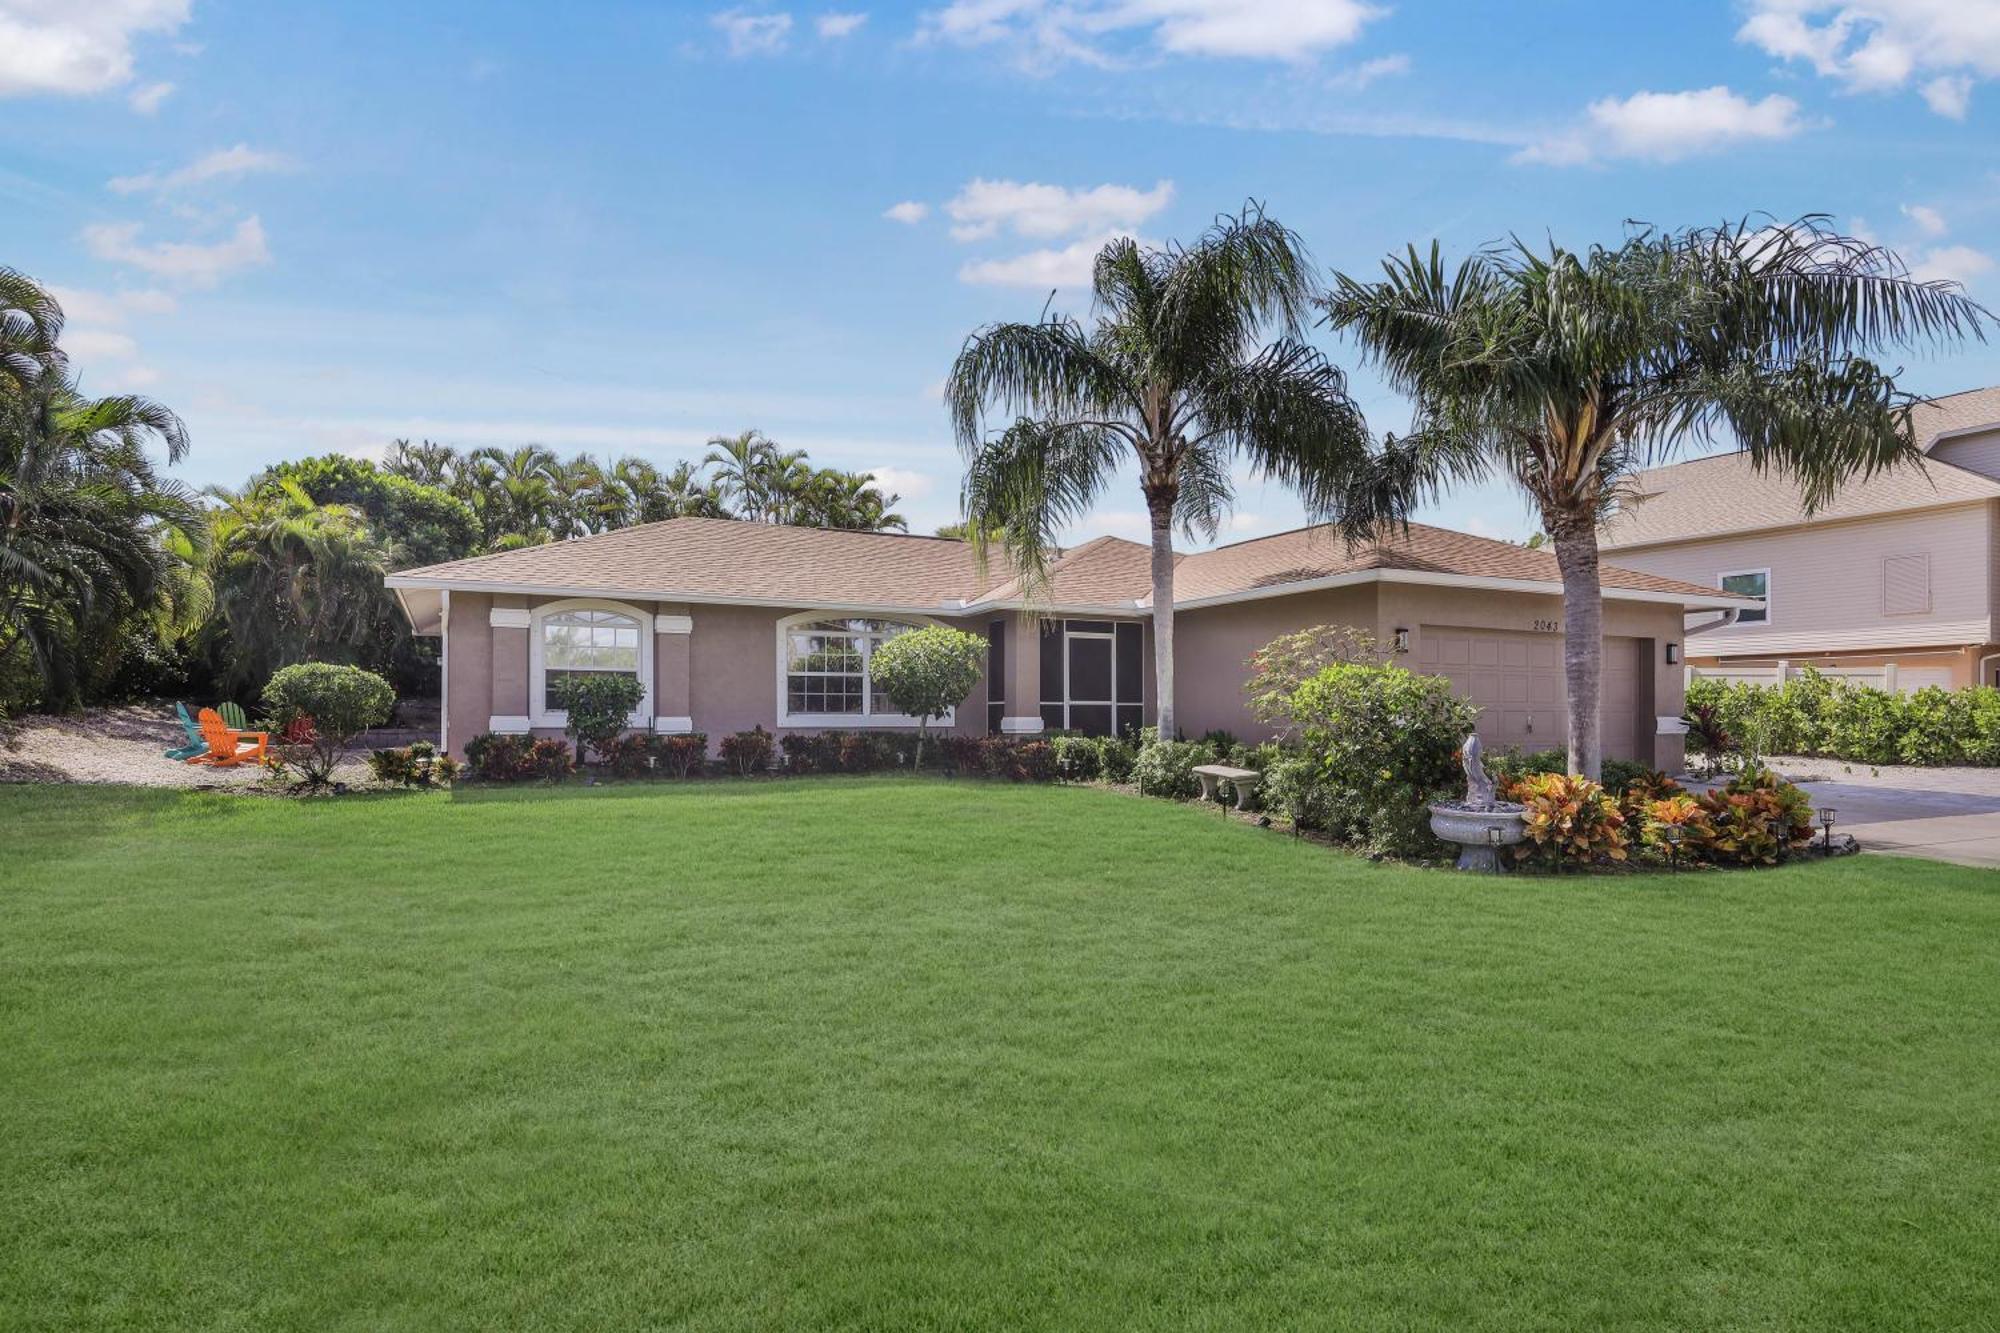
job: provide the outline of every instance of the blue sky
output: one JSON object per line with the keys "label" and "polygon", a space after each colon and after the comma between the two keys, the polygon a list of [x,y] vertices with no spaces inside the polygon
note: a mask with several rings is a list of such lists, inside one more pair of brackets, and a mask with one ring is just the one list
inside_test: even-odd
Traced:
{"label": "blue sky", "polygon": [[[699,454],[707,436],[755,426],[826,464],[880,470],[918,531],[954,518],[959,468],[937,392],[961,339],[983,321],[1035,317],[1048,295],[1081,314],[1080,265],[1108,234],[1183,239],[1251,196],[1303,234],[1324,266],[1366,272],[1391,248],[1438,239],[1452,256],[1509,234],[1615,241],[1626,218],[1673,225],[1820,211],[2000,306],[2000,0],[1770,0],[1649,6],[1544,0],[1532,5],[1284,0],[937,0],[908,4],[256,4],[210,0],[0,0],[0,260],[59,287],[71,310],[71,353],[90,391],[144,391],[179,411],[192,431],[187,480],[236,484],[264,462],[332,449],[375,454],[395,435],[670,459]],[[1424,517],[1500,536],[1534,529],[1522,502],[1498,485],[1449,497]],[[2000,381],[2000,347],[1908,359],[1907,384],[1934,394]],[[1296,504],[1247,478],[1226,539],[1295,524]],[[1407,407],[1358,369],[1355,390],[1377,431],[1402,428]],[[1089,530],[1139,534],[1137,487],[1119,487]]]}

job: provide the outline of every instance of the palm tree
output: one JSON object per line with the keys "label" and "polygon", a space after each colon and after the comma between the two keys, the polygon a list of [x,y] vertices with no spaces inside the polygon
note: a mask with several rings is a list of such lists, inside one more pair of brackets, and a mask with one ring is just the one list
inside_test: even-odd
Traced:
{"label": "palm tree", "polygon": [[451,446],[426,439],[414,445],[405,437],[393,441],[384,458],[383,467],[387,471],[424,485],[449,491],[457,456]]}
{"label": "palm tree", "polygon": [[[116,622],[152,613],[162,588],[175,586],[177,537],[198,552],[205,527],[200,506],[181,485],[156,474],[147,446],[162,445],[170,463],[184,456],[188,441],[180,419],[161,405],[133,395],[91,399],[78,395],[64,374],[60,357],[25,351],[0,382],[0,664],[25,651],[48,702],[73,702],[85,669],[84,644]],[[27,363],[40,355],[39,372]]]}
{"label": "palm tree", "polygon": [[1536,251],[1518,242],[1481,252],[1448,272],[1437,247],[1386,260],[1383,277],[1366,281],[1342,275],[1325,304],[1329,324],[1356,335],[1369,358],[1416,404],[1414,430],[1377,459],[1380,474],[1395,478],[1372,515],[1358,502],[1347,517],[1353,526],[1394,518],[1425,487],[1501,473],[1533,500],[1560,567],[1564,597],[1569,770],[1598,776],[1602,622],[1596,529],[1631,472],[1689,447],[1729,437],[1758,466],[1795,476],[1808,511],[1827,502],[1846,480],[1916,460],[1907,410],[1913,399],[1871,358],[1908,344],[1982,337],[1986,313],[1951,282],[1914,280],[1892,252],[1837,233],[1819,216],[1784,225],[1737,224],[1672,232],[1637,227],[1620,246]]}
{"label": "palm tree", "polygon": [[719,436],[709,439],[709,448],[702,465],[713,469],[712,477],[723,493],[736,507],[741,517],[754,521],[767,519],[772,498],[769,494],[770,469],[777,452],[776,445],[759,431],[751,429],[732,437]]}
{"label": "palm tree", "polygon": [[[975,545],[984,551],[993,534],[1033,585],[1040,580],[1059,531],[1085,516],[1128,461],[1136,465],[1150,521],[1154,647],[1160,735],[1174,735],[1172,531],[1210,537],[1233,498],[1229,467],[1237,458],[1296,489],[1312,517],[1337,517],[1355,470],[1370,463],[1367,428],[1340,371],[1301,338],[1317,289],[1310,259],[1301,240],[1251,203],[1238,216],[1221,218],[1191,246],[1148,250],[1127,237],[1107,244],[1094,262],[1094,328],[1062,316],[986,326],[969,337],[948,378],[945,397],[968,465],[962,500]],[[989,405],[1017,420],[995,439],[983,429]]]}
{"label": "palm tree", "polygon": [[60,305],[51,293],[17,270],[0,265],[0,378],[0,385],[23,393],[48,371],[62,369],[65,361],[58,345],[64,319]]}
{"label": "palm tree", "polygon": [[312,659],[353,662],[376,660],[389,646],[379,640],[394,628],[383,590],[386,557],[360,513],[345,506],[317,504],[293,479],[277,478],[235,493],[215,487],[208,493],[222,502],[213,519],[214,602],[231,637],[227,672],[238,683],[260,680],[282,665]]}

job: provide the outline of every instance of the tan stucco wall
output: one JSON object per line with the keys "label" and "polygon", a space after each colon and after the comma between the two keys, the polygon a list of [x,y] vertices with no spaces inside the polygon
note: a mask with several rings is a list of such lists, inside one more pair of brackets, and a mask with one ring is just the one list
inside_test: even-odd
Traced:
{"label": "tan stucco wall", "polygon": [[450,755],[463,757],[463,744],[473,736],[486,731],[492,708],[492,632],[488,620],[492,597],[483,593],[455,592],[450,595],[445,624],[446,662],[444,747]]}
{"label": "tan stucco wall", "polygon": [[1177,611],[1175,618],[1175,721],[1178,731],[1193,738],[1212,730],[1226,730],[1245,740],[1262,739],[1266,732],[1248,711],[1243,685],[1249,675],[1248,660],[1256,650],[1280,635],[1320,624],[1352,625],[1375,633],[1377,626],[1377,584]]}
{"label": "tan stucco wall", "polygon": [[[1247,710],[1243,689],[1250,654],[1277,636],[1318,624],[1346,624],[1369,630],[1387,653],[1399,628],[1410,631],[1408,654],[1394,659],[1415,669],[1426,625],[1537,634],[1562,625],[1561,597],[1386,583],[1366,585],[1185,611],[1176,616],[1176,699],[1178,728],[1189,737],[1218,728],[1250,740],[1266,734]],[[1638,639],[1642,655],[1641,690],[1650,692],[1652,713],[1640,717],[1635,734],[1608,727],[1603,738],[1606,756],[1646,761],[1662,768],[1678,768],[1684,755],[1678,735],[1657,735],[1657,717],[1678,717],[1684,705],[1684,671],[1663,666],[1665,643],[1679,642],[1683,620],[1680,607],[1610,600],[1603,605],[1606,637]]]}

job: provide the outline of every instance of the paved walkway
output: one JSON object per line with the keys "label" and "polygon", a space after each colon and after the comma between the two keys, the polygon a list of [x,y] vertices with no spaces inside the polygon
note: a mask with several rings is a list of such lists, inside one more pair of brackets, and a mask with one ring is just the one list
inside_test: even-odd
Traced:
{"label": "paved walkway", "polygon": [[2000,868],[2000,770],[1985,768],[1868,767],[1827,760],[1777,757],[1770,761],[1773,767],[1808,790],[1817,808],[1831,806],[1837,814],[1836,832],[1852,833],[1867,851],[1916,856],[1962,864]]}

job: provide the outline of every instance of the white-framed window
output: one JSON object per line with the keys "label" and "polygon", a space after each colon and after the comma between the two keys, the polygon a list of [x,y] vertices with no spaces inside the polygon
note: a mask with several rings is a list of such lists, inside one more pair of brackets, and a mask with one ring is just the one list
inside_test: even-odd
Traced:
{"label": "white-framed window", "polygon": [[[777,717],[781,726],[830,728],[915,727],[920,720],[897,712],[869,680],[869,666],[875,650],[890,639],[928,623],[815,612],[786,618],[778,623]],[[956,719],[949,713],[932,724],[949,727]]]}
{"label": "white-framed window", "polygon": [[530,622],[530,720],[537,728],[566,726],[567,714],[556,702],[556,689],[564,678],[589,674],[623,674],[638,677],[643,694],[629,721],[634,728],[650,726],[653,667],[653,637],[650,614],[620,603],[579,599],[546,604],[533,610]]}
{"label": "white-framed window", "polygon": [[1761,608],[1740,610],[1736,620],[1736,625],[1767,624],[1770,620],[1770,569],[1759,569],[1724,572],[1718,576],[1718,587],[1724,592],[1740,596],[1763,598],[1766,604]]}

